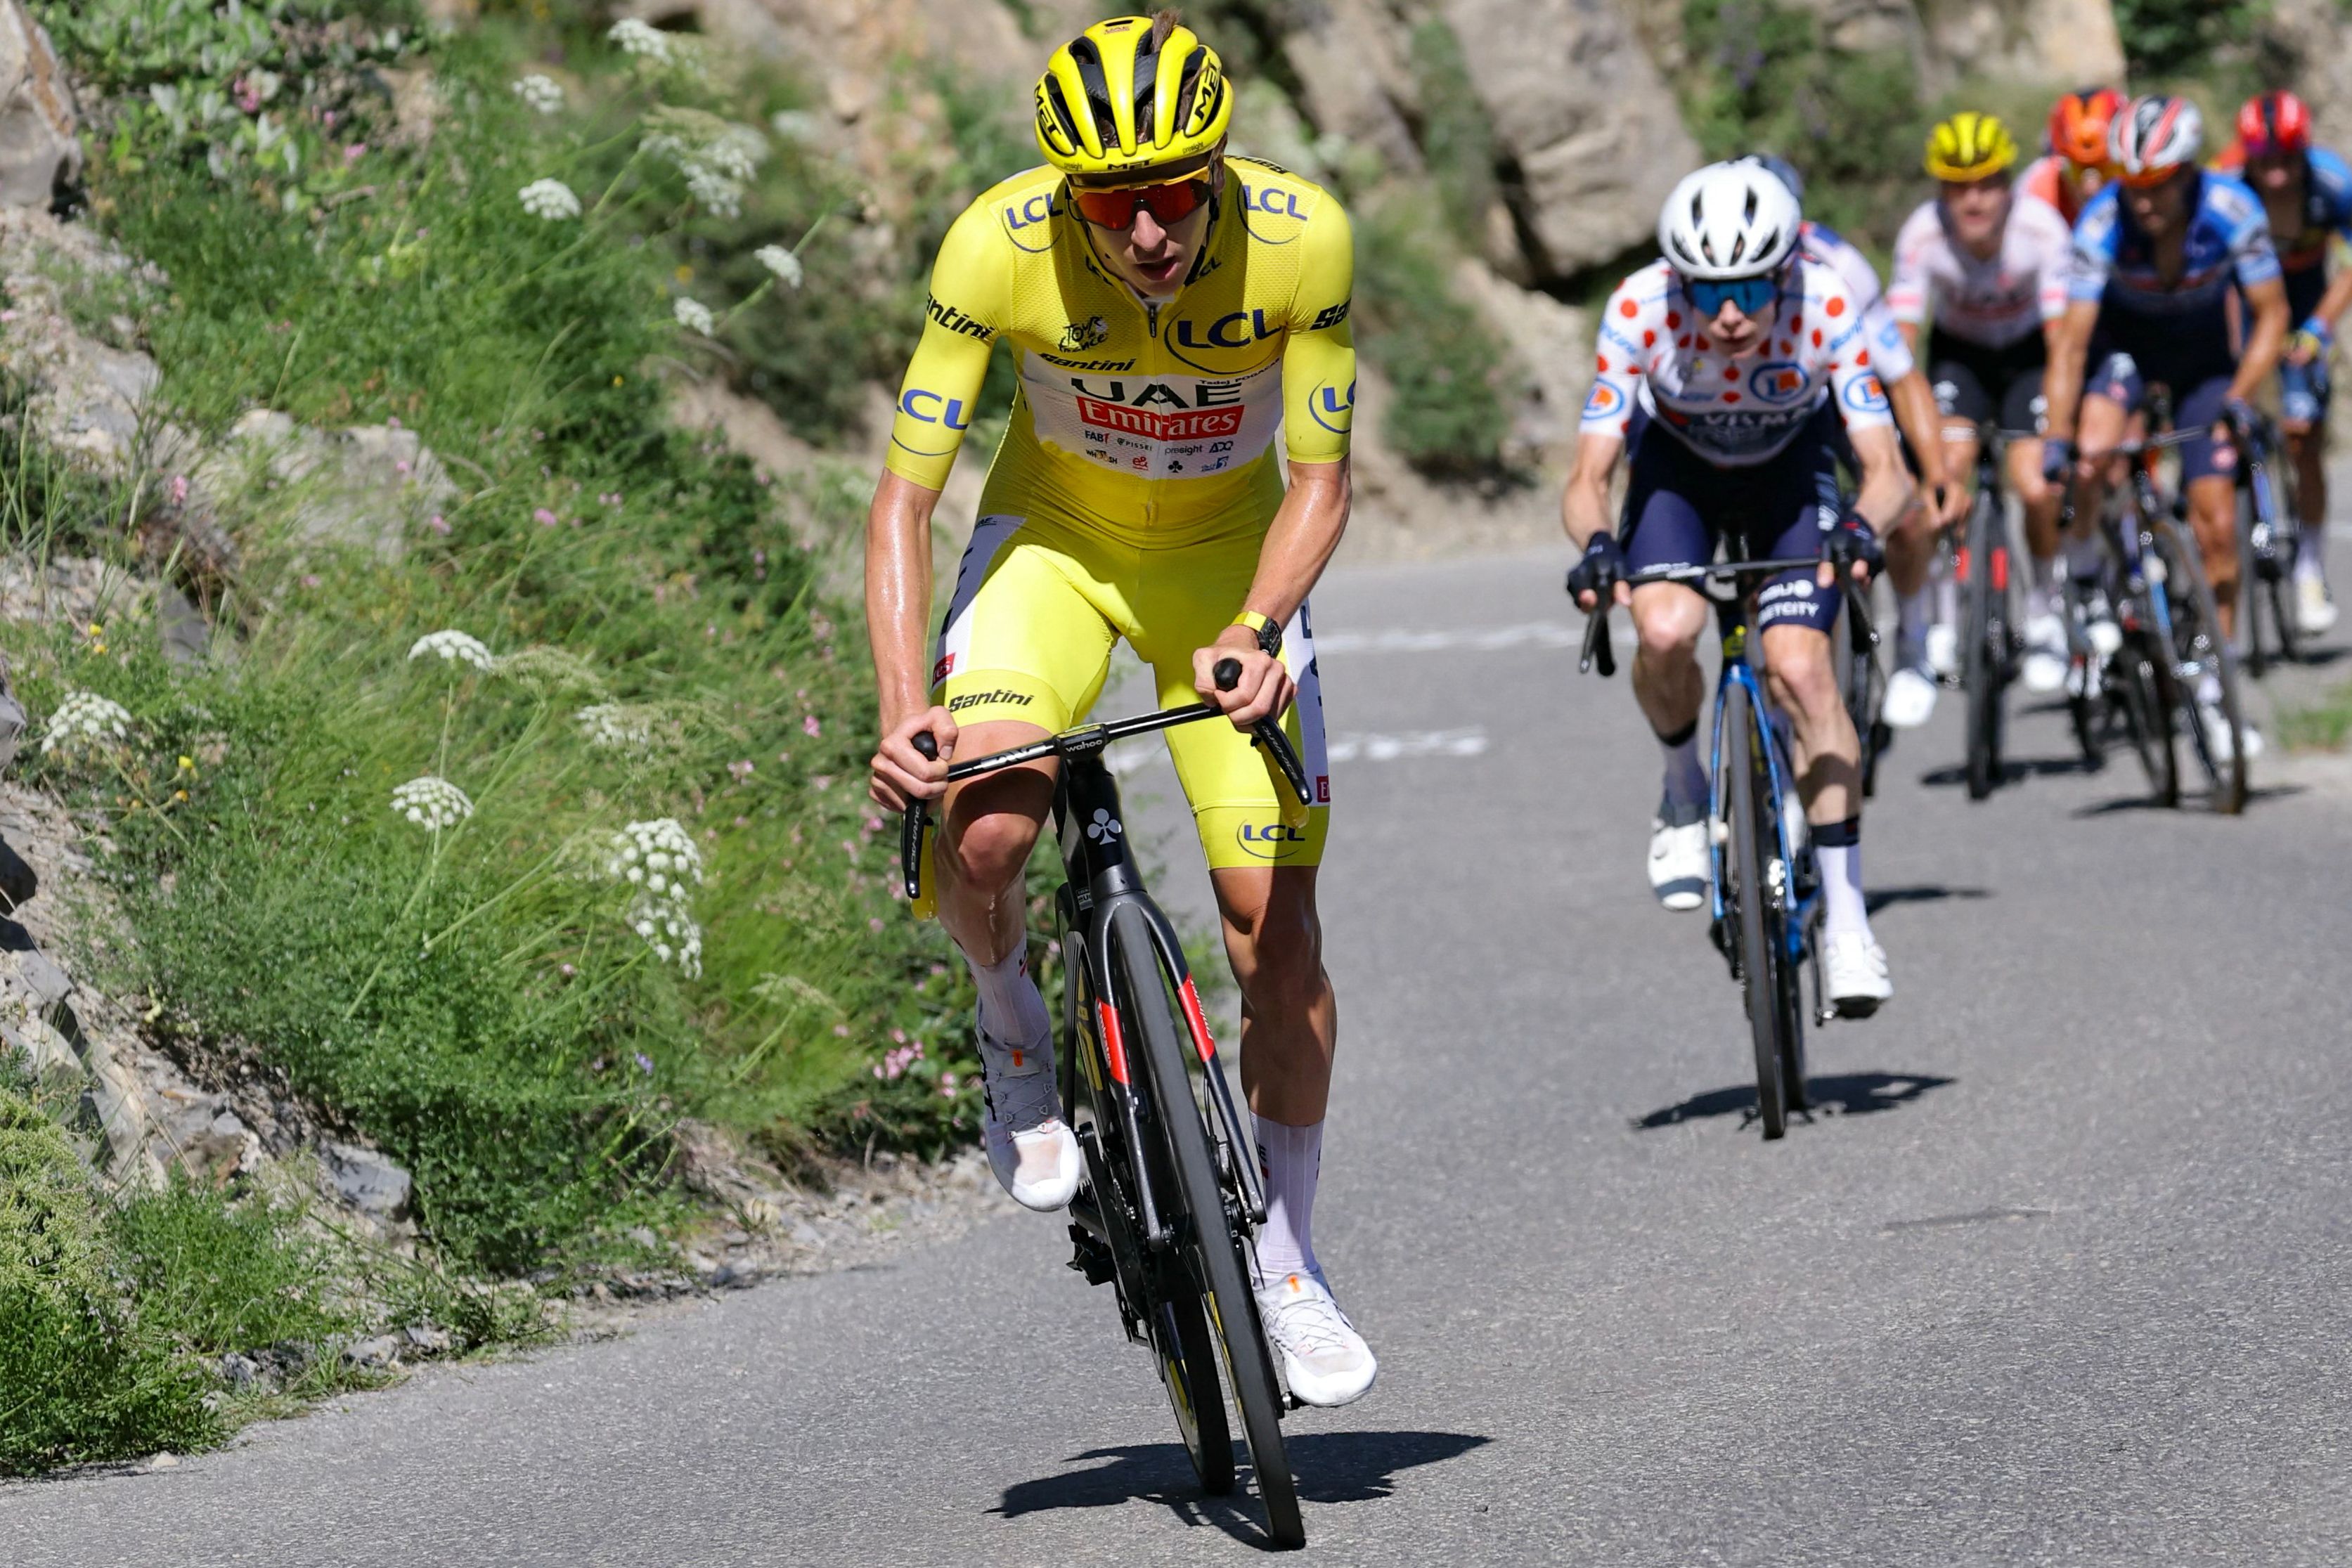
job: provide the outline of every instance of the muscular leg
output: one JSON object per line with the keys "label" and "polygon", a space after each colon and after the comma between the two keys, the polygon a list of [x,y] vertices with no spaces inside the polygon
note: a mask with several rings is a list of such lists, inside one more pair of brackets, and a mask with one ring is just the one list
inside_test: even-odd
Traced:
{"label": "muscular leg", "polygon": [[2298,422],[2282,423],[2289,460],[2295,472],[2299,541],[2297,556],[2298,575],[2323,576],[2324,541],[2328,514],[2327,476],[2325,458],[2326,434],[2324,424],[2315,426]]}
{"label": "muscular leg", "polygon": [[1324,964],[1314,867],[1218,868],[1212,873],[1229,962],[1242,994],[1240,1064],[1244,1090],[1255,1114],[1295,1127],[1318,1124],[1324,1117],[1336,1040],[1336,1000]]}
{"label": "muscular leg", "polygon": [[[1022,873],[1052,802],[1055,775],[1050,764],[1033,764],[951,786],[933,849],[940,923],[974,965],[994,965],[1021,951],[1026,924]],[[958,733],[956,754],[968,760],[1045,737],[1046,730],[1017,722],[998,721],[968,726]]]}
{"label": "muscular leg", "polygon": [[1828,634],[1806,625],[1785,624],[1766,628],[1761,640],[1769,691],[1775,705],[1791,721],[1798,786],[1809,823],[1837,823],[1860,813],[1860,741],[1838,686]]}
{"label": "muscular leg", "polygon": [[2234,639],[2238,593],[2239,565],[2235,513],[2235,486],[2231,477],[2223,474],[2193,479],[2187,486],[2189,519],[2218,606],[2222,634]]}
{"label": "muscular leg", "polygon": [[1696,655],[1697,642],[1708,622],[1710,609],[1699,593],[1676,583],[1651,583],[1633,589],[1632,612],[1639,638],[1633,671],[1633,685],[1637,702],[1654,732],[1663,737],[1675,735],[1696,724],[1705,695],[1705,684]]}

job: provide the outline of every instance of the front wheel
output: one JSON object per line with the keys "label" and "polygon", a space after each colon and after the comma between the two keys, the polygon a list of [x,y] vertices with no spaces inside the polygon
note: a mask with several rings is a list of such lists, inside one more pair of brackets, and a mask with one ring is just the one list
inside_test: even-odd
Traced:
{"label": "front wheel", "polygon": [[[1171,980],[1163,971],[1150,926],[1142,911],[1129,904],[1114,911],[1109,934],[1120,990],[1120,1015],[1129,1025],[1176,1179],[1181,1214],[1168,1217],[1178,1227],[1181,1254],[1211,1335],[1220,1347],[1274,1542],[1284,1547],[1302,1547],[1306,1538],[1292,1474],[1279,1430],[1283,1400],[1209,1136],[1205,1109],[1197,1092],[1177,1023]],[[1214,1396],[1202,1388],[1202,1403]]]}
{"label": "front wheel", "polygon": [[1754,709],[1748,686],[1735,680],[1725,695],[1722,745],[1729,832],[1727,903],[1733,905],[1743,989],[1750,1025],[1763,1136],[1769,1141],[1786,1135],[1788,1105],[1781,1031],[1784,988],[1780,972],[1783,960],[1775,942],[1770,867],[1779,866],[1784,884],[1789,869],[1778,860],[1777,806],[1759,774],[1763,716]]}
{"label": "front wheel", "polygon": [[1964,681],[1967,697],[1967,786],[1971,800],[1989,798],[2001,779],[2010,628],[2006,606],[2001,601],[2007,582],[2007,554],[1999,538],[2001,521],[1998,499],[1981,490],[1970,517]]}
{"label": "front wheel", "polygon": [[[2209,803],[2216,812],[2231,815],[2242,812],[2248,793],[2245,723],[2235,656],[2221,631],[2217,602],[2194,543],[2179,527],[2167,523],[2153,529],[2154,550],[2165,566],[2162,584],[2170,626],[2177,711],[2207,784]],[[2253,613],[2252,583],[2241,584],[2240,614]],[[2206,722],[2209,709],[2217,722]]]}

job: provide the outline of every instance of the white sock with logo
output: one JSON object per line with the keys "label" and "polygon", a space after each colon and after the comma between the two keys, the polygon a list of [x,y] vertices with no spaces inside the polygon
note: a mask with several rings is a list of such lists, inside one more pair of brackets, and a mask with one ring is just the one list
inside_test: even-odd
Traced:
{"label": "white sock with logo", "polygon": [[2326,529],[2324,522],[2315,523],[2306,521],[2298,523],[2295,570],[2296,579],[2325,581],[2324,559],[2324,544]]}
{"label": "white sock with logo", "polygon": [[1265,1188],[1267,1218],[1255,1240],[1260,1285],[1297,1271],[1320,1276],[1311,1243],[1311,1213],[1318,1178],[1323,1122],[1297,1127],[1254,1116],[1257,1151]]}
{"label": "white sock with logo", "polygon": [[999,1054],[1011,1059],[989,1062],[998,1072],[1020,1075],[1037,1071],[1050,1060],[1051,1019],[1040,990],[1027,971],[1025,941],[995,964],[984,964],[965,954],[980,997],[980,1009],[986,1035],[1008,1050]]}

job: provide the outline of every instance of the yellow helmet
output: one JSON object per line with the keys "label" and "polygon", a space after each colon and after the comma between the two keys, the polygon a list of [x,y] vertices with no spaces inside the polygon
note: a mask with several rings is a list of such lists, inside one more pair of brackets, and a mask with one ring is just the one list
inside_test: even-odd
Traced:
{"label": "yellow helmet", "polygon": [[2019,156],[2018,144],[1998,117],[1963,110],[1936,126],[1927,137],[1925,171],[1938,180],[1965,183],[1983,179],[2011,167]]}
{"label": "yellow helmet", "polygon": [[1035,138],[1047,161],[1068,174],[1095,175],[1142,171],[1205,153],[1223,141],[1231,117],[1232,95],[1219,57],[1188,26],[1157,25],[1152,17],[1130,16],[1098,22],[1054,53],[1035,89]]}

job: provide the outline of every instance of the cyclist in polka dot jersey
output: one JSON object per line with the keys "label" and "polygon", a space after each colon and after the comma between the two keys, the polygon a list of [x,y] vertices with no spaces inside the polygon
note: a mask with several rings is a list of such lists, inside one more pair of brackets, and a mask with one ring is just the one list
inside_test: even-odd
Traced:
{"label": "cyclist in polka dot jersey", "polygon": [[[1568,584],[1585,609],[1608,601],[1630,608],[1639,639],[1631,684],[1664,751],[1663,795],[1651,836],[1649,879],[1666,908],[1702,908],[1709,866],[1706,819],[1709,784],[1696,735],[1705,688],[1696,652],[1709,618],[1708,601],[1685,584],[1622,580],[1648,568],[1707,562],[1728,538],[1752,559],[1819,558],[1821,565],[1777,574],[1757,588],[1750,620],[1774,707],[1789,720],[1800,794],[1823,875],[1825,990],[1842,1013],[1865,1017],[1892,995],[1885,952],[1873,940],[1860,877],[1860,742],[1837,685],[1829,633],[1843,605],[1838,572],[1864,582],[1880,563],[1876,532],[1900,517],[1913,497],[1862,308],[1836,271],[1804,254],[1797,199],[1767,169],[1744,162],[1715,164],[1686,178],[1669,198],[1660,222],[1661,259],[1629,277],[1608,300],[1598,332],[1597,366],[1562,506],[1565,529],[1583,553]],[[1610,528],[1609,486],[1621,456],[1631,465],[1619,528]],[[1838,479],[1841,448],[1848,444],[1862,483],[1854,504],[1843,504]]]}

